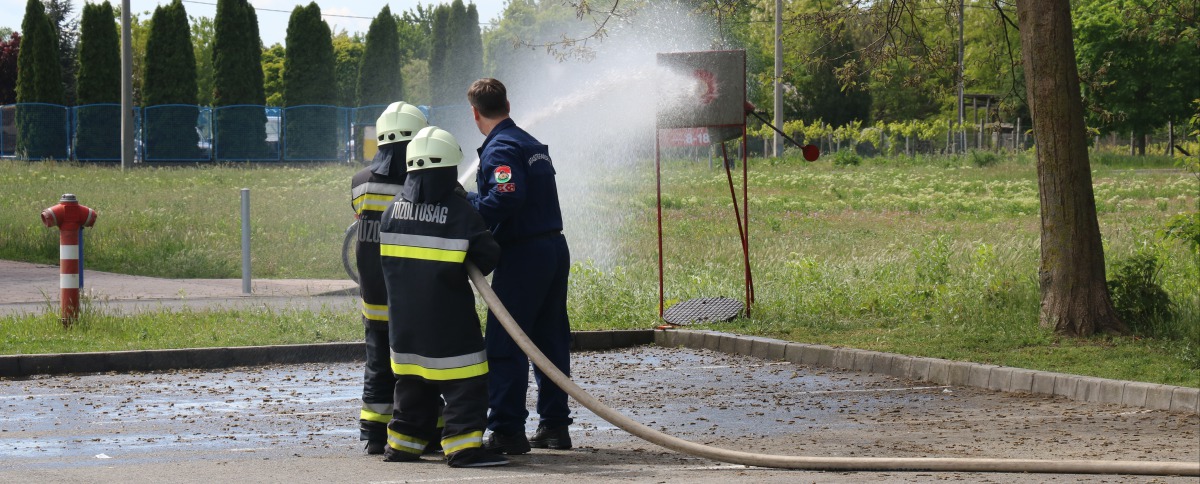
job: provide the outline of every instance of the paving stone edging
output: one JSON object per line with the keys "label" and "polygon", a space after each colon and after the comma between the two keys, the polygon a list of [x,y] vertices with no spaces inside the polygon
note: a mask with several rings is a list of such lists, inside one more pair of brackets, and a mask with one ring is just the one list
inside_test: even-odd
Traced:
{"label": "paving stone edging", "polygon": [[[791,342],[773,339],[702,330],[659,330],[573,331],[572,351],[600,351],[647,344],[709,350],[805,365],[867,372],[944,385],[977,387],[992,390],[1062,396],[1077,401],[1115,404],[1149,409],[1200,414],[1200,389],[1138,382],[1124,381],[965,362]],[[36,375],[205,369],[282,364],[362,361],[365,351],[363,342],[295,345],[182,349],[0,356],[0,378],[23,378]]]}
{"label": "paving stone edging", "polygon": [[[192,369],[209,369],[276,364],[323,363],[361,361],[365,358],[365,344],[360,342],[314,344],[176,349],[18,355],[0,355],[0,378],[24,378],[35,375],[51,375],[117,372],[141,372]],[[651,330],[620,331],[590,331],[573,333],[572,351],[599,351],[654,343],[654,336]]]}
{"label": "paving stone edging", "polygon": [[1124,381],[974,363],[800,343],[712,331],[671,329],[654,332],[654,343],[660,346],[711,350],[772,360],[781,360],[804,365],[835,368],[881,374],[944,385],[977,387],[992,390],[1061,396],[1078,401],[1113,404],[1150,409],[1200,414],[1200,389],[1139,382]]}

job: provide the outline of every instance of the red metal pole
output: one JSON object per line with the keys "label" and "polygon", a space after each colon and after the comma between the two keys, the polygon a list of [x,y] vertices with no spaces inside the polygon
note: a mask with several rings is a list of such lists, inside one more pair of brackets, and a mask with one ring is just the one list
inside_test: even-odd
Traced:
{"label": "red metal pole", "polygon": [[[745,290],[745,305],[748,318],[751,299],[751,295],[750,280],[748,276],[748,245],[746,231],[747,227],[743,228],[742,215],[743,211],[739,211],[738,201],[736,194],[736,190],[733,183],[731,171],[728,164],[728,156],[724,141],[721,143],[723,159],[723,162],[726,173],[735,215],[739,232],[739,238],[743,250],[744,258],[744,273],[746,285]],[[743,200],[743,205],[748,201]],[[743,158],[743,165],[746,163]]]}
{"label": "red metal pole", "polygon": [[751,306],[754,301],[754,291],[751,266],[750,262],[749,251],[748,180],[748,152],[746,126],[743,122],[742,145],[743,179],[743,219],[745,222],[745,230],[743,234],[743,249],[746,292],[746,317],[749,318],[751,314]]}
{"label": "red metal pole", "polygon": [[655,152],[657,211],[658,255],[659,300],[659,316],[661,320],[664,313],[664,267],[662,218],[661,195],[661,172],[660,149],[659,139],[660,131],[656,125],[655,148]]}

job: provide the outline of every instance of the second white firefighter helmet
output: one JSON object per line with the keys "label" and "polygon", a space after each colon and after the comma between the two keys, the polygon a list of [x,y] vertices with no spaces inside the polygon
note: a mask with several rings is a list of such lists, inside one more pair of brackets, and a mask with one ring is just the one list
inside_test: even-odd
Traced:
{"label": "second white firefighter helmet", "polygon": [[463,153],[459,144],[454,136],[447,131],[436,126],[429,126],[420,130],[411,140],[407,148],[406,157],[406,167],[409,172],[425,169],[444,167],[453,167],[459,165],[463,158]]}

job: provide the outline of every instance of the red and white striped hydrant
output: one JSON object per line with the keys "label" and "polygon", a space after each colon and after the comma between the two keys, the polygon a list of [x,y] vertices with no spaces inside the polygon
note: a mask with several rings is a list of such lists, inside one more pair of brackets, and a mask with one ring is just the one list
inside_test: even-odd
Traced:
{"label": "red and white striped hydrant", "polygon": [[61,323],[67,328],[75,319],[78,312],[83,270],[83,228],[93,226],[97,217],[95,210],[79,204],[74,194],[64,194],[58,204],[42,211],[41,216],[42,222],[48,227],[58,227],[60,231],[60,278],[61,300]]}

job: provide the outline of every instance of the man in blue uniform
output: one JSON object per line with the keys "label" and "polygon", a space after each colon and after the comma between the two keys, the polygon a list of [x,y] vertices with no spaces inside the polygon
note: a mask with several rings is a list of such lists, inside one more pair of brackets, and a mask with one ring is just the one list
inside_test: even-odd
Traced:
{"label": "man in blue uniform", "polygon": [[[501,257],[493,275],[492,286],[502,303],[542,352],[565,374],[569,375],[570,330],[566,304],[570,256],[563,228],[553,165],[546,146],[517,126],[509,117],[509,105],[505,86],[498,80],[488,78],[474,81],[467,93],[476,124],[486,138],[479,152],[478,192],[469,197],[501,246]],[[527,358],[503,328],[490,310],[486,326],[490,405],[488,427],[491,432],[485,447],[506,454],[525,454],[532,448],[570,449],[572,445],[567,427],[572,423],[565,393],[536,368],[538,428],[532,439],[525,436],[524,427],[528,414],[526,399],[529,365]]]}
{"label": "man in blue uniform", "polygon": [[402,101],[390,104],[376,121],[377,152],[371,164],[359,171],[352,177],[351,190],[352,207],[359,218],[356,246],[357,265],[360,276],[361,313],[365,334],[366,359],[360,416],[360,439],[366,441],[366,453],[371,454],[383,454],[387,437],[386,426],[392,415],[395,380],[390,367],[387,305],[388,297],[380,263],[379,248],[379,232],[380,216],[400,191],[405,181],[406,172],[404,158],[407,146],[415,134],[427,125],[426,117],[417,107]]}
{"label": "man in blue uniform", "polygon": [[[430,442],[439,439],[450,467],[488,467],[508,464],[507,460],[483,448],[483,435],[487,422],[488,389],[487,384],[488,362],[465,264],[470,262],[486,275],[498,260],[500,248],[481,218],[461,194],[456,168],[463,156],[453,135],[432,125],[418,132],[408,146],[406,157],[407,178],[401,192],[382,215],[380,230],[380,257],[389,299],[388,308],[392,372],[396,375],[395,409],[387,428],[386,462],[418,461]],[[437,432],[438,409],[444,397],[444,430]]]}

